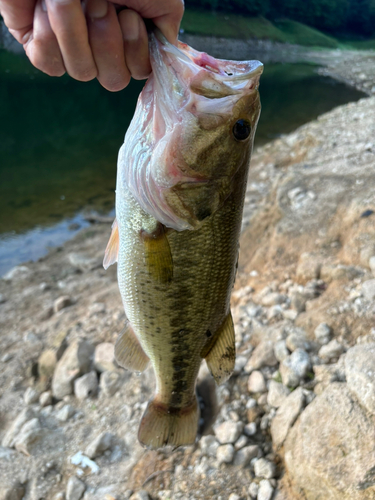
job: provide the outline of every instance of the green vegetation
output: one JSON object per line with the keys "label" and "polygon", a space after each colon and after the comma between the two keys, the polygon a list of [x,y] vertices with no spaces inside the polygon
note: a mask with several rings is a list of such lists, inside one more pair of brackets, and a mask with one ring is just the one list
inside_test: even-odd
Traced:
{"label": "green vegetation", "polygon": [[335,48],[338,46],[338,42],[333,38],[322,33],[315,29],[298,22],[286,19],[273,23],[263,17],[250,17],[227,13],[214,13],[206,11],[187,9],[184,16],[181,27],[188,33],[203,35],[221,36],[223,37],[245,39],[255,38],[260,39],[266,39],[278,42],[298,44],[302,45]]}

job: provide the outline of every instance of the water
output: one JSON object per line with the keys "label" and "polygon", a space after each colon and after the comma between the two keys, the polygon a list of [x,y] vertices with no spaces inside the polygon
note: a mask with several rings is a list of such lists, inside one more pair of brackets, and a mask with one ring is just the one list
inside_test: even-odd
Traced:
{"label": "water", "polygon": [[[117,153],[133,113],[138,95],[144,82],[133,82],[124,92],[108,93],[95,81],[87,83],[76,82],[69,78],[50,78],[33,69],[24,57],[0,51],[0,276],[13,266],[26,260],[34,260],[45,254],[50,246],[60,245],[86,224],[82,214],[84,210],[94,210],[105,214],[113,210]],[[261,81],[262,114],[257,132],[256,146],[282,134],[289,132],[338,105],[360,99],[363,94],[327,78],[317,75],[314,67],[310,65],[275,64],[267,66]]]}

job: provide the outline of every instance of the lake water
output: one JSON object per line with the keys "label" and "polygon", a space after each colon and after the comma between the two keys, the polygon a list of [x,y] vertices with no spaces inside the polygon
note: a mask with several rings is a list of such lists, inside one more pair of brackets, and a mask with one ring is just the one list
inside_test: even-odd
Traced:
{"label": "lake water", "polygon": [[[24,57],[0,50],[0,276],[16,264],[41,257],[48,251],[48,247],[60,245],[86,224],[82,212],[92,210],[104,214],[113,213],[117,153],[133,113],[138,95],[144,82],[134,82],[123,92],[111,93],[101,88],[97,82],[81,83],[68,78],[51,78],[35,70]],[[276,64],[267,66],[261,80],[260,90],[263,109],[257,132],[256,145],[262,144],[280,135],[291,131],[338,105],[360,99],[363,94],[331,79],[317,75],[315,67],[305,64]]]}

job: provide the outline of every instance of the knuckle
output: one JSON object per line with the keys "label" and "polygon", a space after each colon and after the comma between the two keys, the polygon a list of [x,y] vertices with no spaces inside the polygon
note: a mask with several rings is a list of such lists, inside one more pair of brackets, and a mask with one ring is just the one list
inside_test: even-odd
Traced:
{"label": "knuckle", "polygon": [[107,90],[111,92],[116,92],[124,89],[129,84],[130,80],[130,75],[125,75],[127,76],[119,77],[114,77],[110,78],[106,77],[98,77],[99,83]]}

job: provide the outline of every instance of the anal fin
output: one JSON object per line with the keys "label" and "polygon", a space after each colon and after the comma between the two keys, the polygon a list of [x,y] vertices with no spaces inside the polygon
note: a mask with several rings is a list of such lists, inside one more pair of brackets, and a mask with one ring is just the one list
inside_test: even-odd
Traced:
{"label": "anal fin", "polygon": [[117,262],[118,258],[119,246],[119,235],[118,228],[117,219],[115,219],[112,225],[112,231],[106,248],[104,257],[103,264],[104,269],[106,269],[113,264]]}
{"label": "anal fin", "polygon": [[145,248],[145,258],[149,274],[159,283],[167,283],[171,281],[173,276],[173,263],[171,251],[168,239],[163,225],[159,224],[157,228],[152,234],[145,231],[140,232]]}
{"label": "anal fin", "polygon": [[231,313],[230,311],[216,335],[216,341],[205,356],[205,359],[208,367],[217,384],[220,385],[229,379],[233,371],[235,363],[235,337],[234,326]]}
{"label": "anal fin", "polygon": [[115,358],[119,365],[128,370],[140,372],[144,371],[147,366],[149,359],[143,350],[129,322],[121,333],[120,333],[115,346]]}

